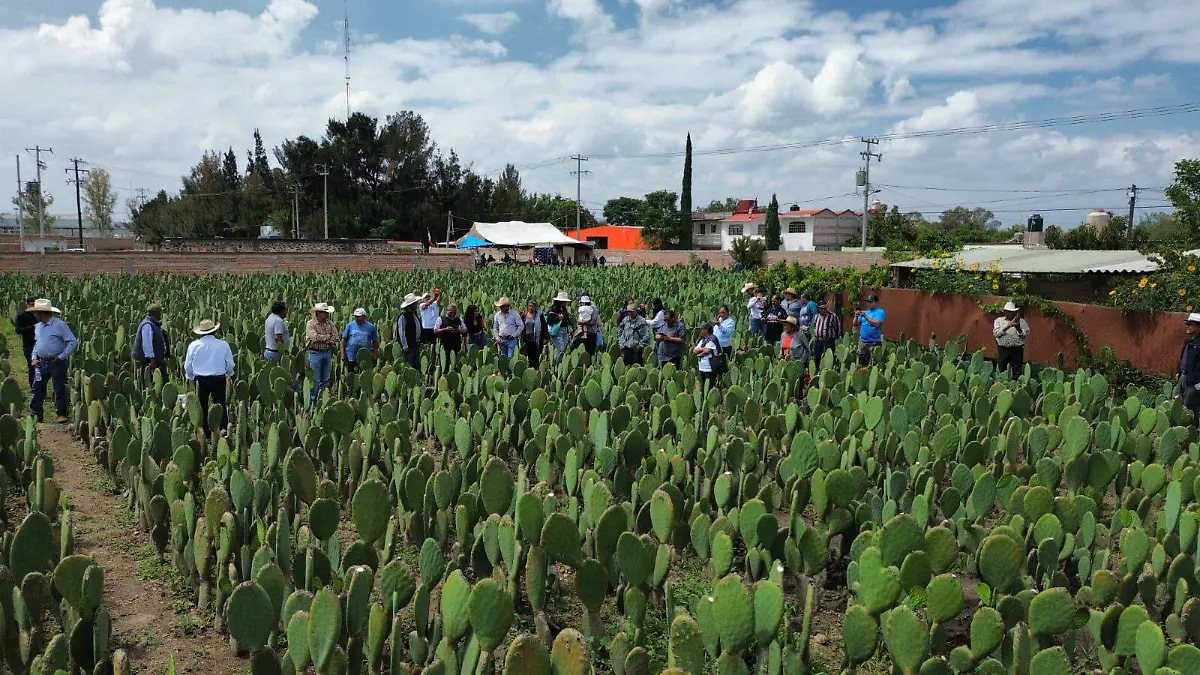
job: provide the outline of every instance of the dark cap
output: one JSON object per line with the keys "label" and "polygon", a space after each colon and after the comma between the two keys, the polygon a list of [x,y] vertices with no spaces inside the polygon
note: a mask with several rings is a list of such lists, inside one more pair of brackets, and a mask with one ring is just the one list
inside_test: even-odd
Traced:
{"label": "dark cap", "polygon": [[817,303],[817,307],[820,309],[825,309],[827,306],[827,302],[824,300],[819,300]]}
{"label": "dark cap", "polygon": [[35,303],[37,298],[30,296],[25,299],[25,301],[27,305],[31,305]]}
{"label": "dark cap", "polygon": [[865,301],[871,303],[877,302],[879,300],[878,299],[877,295],[871,294],[866,296]]}

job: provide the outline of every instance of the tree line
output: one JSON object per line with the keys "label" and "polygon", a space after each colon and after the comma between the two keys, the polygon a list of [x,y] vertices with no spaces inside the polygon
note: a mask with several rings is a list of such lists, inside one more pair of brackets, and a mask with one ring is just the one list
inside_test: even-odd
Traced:
{"label": "tree line", "polygon": [[[167,237],[257,238],[262,225],[270,225],[285,236],[311,238],[324,237],[326,189],[330,238],[385,238],[411,241],[444,240],[449,223],[452,239],[462,235],[474,221],[487,222],[515,220],[551,222],[563,228],[575,226],[576,203],[573,199],[523,189],[519,171],[511,163],[495,177],[478,172],[452,149],[439,148],[420,114],[404,110],[382,120],[357,112],[344,121],[330,119],[319,141],[303,135],[285,140],[273,149],[274,167],[258,129],[242,164],[232,147],[224,152],[207,151],[183,178],[180,191],[172,196],[164,190],[145,203],[130,203],[131,229],[140,238],[154,245]],[[584,228],[595,224],[594,216],[584,208],[581,214]]]}

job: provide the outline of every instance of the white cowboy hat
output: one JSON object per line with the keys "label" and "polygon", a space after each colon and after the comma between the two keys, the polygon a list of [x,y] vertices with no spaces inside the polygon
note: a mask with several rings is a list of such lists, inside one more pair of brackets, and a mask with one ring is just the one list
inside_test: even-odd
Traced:
{"label": "white cowboy hat", "polygon": [[741,292],[743,293],[754,290],[757,288],[756,284],[752,282],[748,282],[742,287]]}
{"label": "white cowboy hat", "polygon": [[1200,323],[1200,313],[1190,313],[1185,321],[1188,323]]}
{"label": "white cowboy hat", "polygon": [[197,324],[193,329],[193,333],[203,336],[211,334],[217,331],[220,327],[220,323],[215,323],[210,319],[204,319]]}
{"label": "white cowboy hat", "polygon": [[324,302],[316,304],[310,311],[312,313],[322,312],[326,313],[331,314],[335,312],[335,307]]}
{"label": "white cowboy hat", "polygon": [[353,315],[355,317],[366,317],[368,312],[363,308],[358,308],[354,310]]}
{"label": "white cowboy hat", "polygon": [[422,299],[418,296],[412,293],[407,293],[400,305],[402,309],[406,308],[420,301]]}
{"label": "white cowboy hat", "polygon": [[56,314],[60,314],[62,313],[60,309],[53,306],[50,300],[42,298],[35,300],[33,305],[29,310],[33,312],[48,312]]}
{"label": "white cowboy hat", "polygon": [[581,295],[579,302],[582,304],[591,304],[591,300],[589,296],[585,294],[586,295]]}
{"label": "white cowboy hat", "polygon": [[1008,312],[1015,312],[1020,311],[1018,307],[1013,301],[1008,301],[1003,307],[1003,311]]}
{"label": "white cowboy hat", "polygon": [[559,291],[557,295],[552,299],[552,302],[571,302],[570,298],[567,292],[563,291]]}
{"label": "white cowboy hat", "polygon": [[511,302],[507,296],[503,296],[495,302],[495,307],[499,308],[505,306],[511,306]]}

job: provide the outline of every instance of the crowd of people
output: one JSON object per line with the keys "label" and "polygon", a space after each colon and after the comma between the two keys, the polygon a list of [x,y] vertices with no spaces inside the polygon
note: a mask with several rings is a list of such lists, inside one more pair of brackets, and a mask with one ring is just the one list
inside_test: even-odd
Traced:
{"label": "crowd of people", "polygon": [[[695,356],[699,380],[715,387],[728,368],[738,324],[726,305],[719,308],[713,320],[699,325],[693,338],[680,316],[656,297],[648,306],[628,298],[615,317],[615,334],[608,333],[600,311],[586,293],[574,301],[567,292],[559,292],[544,311],[533,299],[516,311],[508,297],[496,299],[490,321],[479,306],[447,304],[439,288],[403,296],[395,332],[405,363],[414,368],[449,359],[465,350],[495,348],[509,362],[521,353],[535,369],[545,355],[555,359],[579,348],[593,355],[614,338],[626,365],[643,364],[651,344],[654,365],[682,367],[687,352]],[[746,297],[749,335],[777,348],[779,359],[818,363],[843,335],[841,311],[790,287],[773,296],[752,282],[741,288]],[[30,297],[13,322],[22,342],[32,394],[32,413],[40,423],[48,387],[52,389],[59,424],[68,421],[67,363],[80,343],[51,300]],[[303,346],[313,384],[308,401],[312,406],[329,386],[335,354],[352,373],[366,354],[377,360],[382,340],[366,309],[357,307],[340,332],[334,323],[335,307],[325,302],[314,304],[304,330]],[[207,318],[192,328],[196,337],[187,347],[184,363],[185,379],[194,384],[204,412],[213,401],[224,404],[235,365],[232,347],[216,335],[221,325]],[[162,325],[163,307],[151,304],[134,333],[131,351],[142,387],[155,369],[166,379],[171,344]],[[998,369],[1017,377],[1024,368],[1024,351],[1031,329],[1016,303],[1008,302],[993,325]],[[1187,408],[1200,416],[1200,312],[1188,315],[1178,377],[1180,395]],[[869,365],[875,348],[882,343],[886,314],[875,295],[866,295],[862,308],[854,310],[852,326],[858,330],[857,359],[861,366]],[[277,300],[265,320],[262,359],[278,362],[293,345],[288,326],[289,305]],[[203,428],[211,434],[206,413]],[[220,429],[228,424],[223,412]]]}

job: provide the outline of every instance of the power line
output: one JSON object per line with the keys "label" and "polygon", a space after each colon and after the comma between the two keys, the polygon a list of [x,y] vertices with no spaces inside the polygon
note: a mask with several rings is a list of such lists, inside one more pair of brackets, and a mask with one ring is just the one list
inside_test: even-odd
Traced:
{"label": "power line", "polygon": [[73,173],[74,178],[66,181],[75,185],[77,207],[78,227],[78,243],[81,250],[84,246],[82,209],[81,208],[80,188],[83,181],[81,174],[86,175],[91,174],[89,170],[80,168],[80,164],[87,164],[81,159],[77,157],[70,160],[73,165],[73,168],[64,169],[67,174]]}
{"label": "power line", "polygon": [[[1041,194],[1050,193],[1091,194],[1108,191],[1118,192],[1128,189],[1123,187],[1117,188],[1082,189],[1034,189],[980,188],[954,188],[926,186],[897,185],[877,183],[878,187],[949,192],[966,192],[981,193],[985,192]],[[1148,190],[1152,188],[1139,188],[1139,190]]]}

